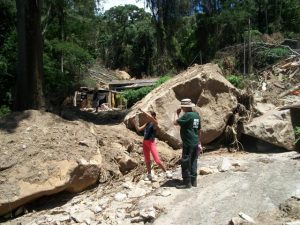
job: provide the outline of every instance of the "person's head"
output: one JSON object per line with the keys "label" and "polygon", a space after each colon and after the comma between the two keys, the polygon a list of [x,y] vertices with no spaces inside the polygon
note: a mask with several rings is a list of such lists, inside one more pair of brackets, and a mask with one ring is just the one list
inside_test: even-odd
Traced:
{"label": "person's head", "polygon": [[156,119],[156,113],[154,111],[150,111],[151,116]]}
{"label": "person's head", "polygon": [[187,112],[188,112],[192,111],[192,107],[196,106],[194,105],[196,104],[192,103],[191,99],[185,98],[187,99],[182,99],[181,102],[180,106],[181,106],[182,111]]}

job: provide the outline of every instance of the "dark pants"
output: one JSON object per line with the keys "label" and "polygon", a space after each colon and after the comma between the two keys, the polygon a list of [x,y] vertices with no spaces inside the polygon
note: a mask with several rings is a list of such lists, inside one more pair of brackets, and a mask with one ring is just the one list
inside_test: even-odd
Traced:
{"label": "dark pants", "polygon": [[198,149],[198,145],[197,145],[193,147],[183,147],[181,162],[182,176],[184,182],[190,182],[191,180],[195,180],[197,177],[197,169]]}

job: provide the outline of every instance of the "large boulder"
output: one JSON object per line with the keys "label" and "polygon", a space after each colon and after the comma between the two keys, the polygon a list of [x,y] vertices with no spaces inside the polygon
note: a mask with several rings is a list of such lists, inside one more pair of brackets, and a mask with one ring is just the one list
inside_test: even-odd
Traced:
{"label": "large boulder", "polygon": [[[82,115],[87,116],[86,112],[77,111],[73,111],[74,118],[72,122],[50,113],[32,110],[21,112],[15,112],[4,118],[0,118],[0,138],[1,142],[0,153],[0,216],[13,210],[42,196],[46,196],[58,193],[62,191],[79,192],[99,182],[102,183],[108,181],[112,176],[116,177],[121,173],[118,162],[116,162],[115,156],[124,154],[132,143],[139,143],[139,138],[132,132],[128,132],[128,129],[122,124],[114,126],[109,125],[96,126],[92,123],[82,121],[75,117],[76,112]],[[134,155],[127,153],[132,158],[141,156],[133,152]],[[83,116],[79,118],[89,119]],[[18,214],[19,209],[14,215]]]}
{"label": "large boulder", "polygon": [[259,117],[254,118],[252,122],[243,126],[243,133],[256,138],[280,147],[282,147],[288,150],[294,150],[295,146],[295,137],[294,133],[291,119],[290,110],[284,110],[280,111],[276,109],[270,111]]}
{"label": "large boulder", "polygon": [[227,124],[229,118],[238,104],[237,100],[239,93],[233,85],[225,79],[219,67],[215,64],[207,64],[203,65],[196,65],[190,68],[186,71],[179,74],[170,80],[155,89],[139,102],[133,106],[132,110],[125,118],[125,123],[130,128],[133,126],[127,121],[136,116],[140,123],[144,123],[145,119],[143,115],[138,113],[137,109],[141,108],[145,110],[152,110],[156,112],[159,123],[159,127],[158,138],[165,141],[174,148],[180,148],[181,142],[179,131],[179,128],[173,124],[176,109],[178,109],[180,104],[180,99],[189,98],[196,104],[195,111],[199,112],[201,118],[203,134],[203,143],[206,144],[212,142],[222,134]]}
{"label": "large boulder", "polygon": [[[40,170],[35,173],[31,178],[16,181],[13,179],[6,181],[6,185],[2,184],[3,185],[10,189],[2,191],[8,192],[4,195],[0,195],[0,215],[3,215],[16,208],[43,196],[51,195],[62,191],[79,192],[94,184],[98,181],[101,170],[102,159],[101,155],[97,155],[88,162],[84,160],[80,162],[65,160],[57,162],[55,161],[48,162],[47,165],[40,165]],[[27,171],[18,171],[21,173],[27,173]],[[48,174],[44,174],[46,170]]]}

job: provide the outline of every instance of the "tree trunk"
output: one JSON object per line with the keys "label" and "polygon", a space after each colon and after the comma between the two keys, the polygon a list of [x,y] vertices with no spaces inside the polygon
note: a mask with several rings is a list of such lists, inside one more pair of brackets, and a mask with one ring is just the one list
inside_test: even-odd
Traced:
{"label": "tree trunk", "polygon": [[18,41],[18,59],[17,76],[15,96],[14,107],[15,110],[38,109],[45,109],[45,102],[43,86],[43,71],[42,67],[43,63],[42,58],[42,40],[40,19],[41,0],[31,1],[33,0],[16,0],[18,25],[17,23]]}
{"label": "tree trunk", "polygon": [[250,75],[252,72],[252,59],[251,50],[252,52],[251,47],[251,20],[249,17],[248,24],[248,74]]}

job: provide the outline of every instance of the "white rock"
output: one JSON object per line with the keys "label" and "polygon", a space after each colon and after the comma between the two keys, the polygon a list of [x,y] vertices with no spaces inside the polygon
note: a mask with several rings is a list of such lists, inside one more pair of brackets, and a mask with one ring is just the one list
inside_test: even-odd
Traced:
{"label": "white rock", "polygon": [[253,223],[254,223],[256,222],[252,219],[254,218],[252,218],[246,214],[242,212],[240,212],[239,215],[240,217],[248,222]]}
{"label": "white rock", "polygon": [[70,220],[70,215],[66,214],[58,214],[54,215],[52,215],[49,217],[53,219],[51,220],[57,222],[62,222]]}
{"label": "white rock", "polygon": [[131,190],[128,194],[128,197],[131,198],[135,198],[140,197],[146,195],[147,191],[146,190],[142,188],[136,187],[136,188]]}
{"label": "white rock", "polygon": [[149,220],[157,218],[156,217],[156,212],[154,207],[151,207],[147,209],[142,209],[144,210],[140,211],[140,216],[146,219],[151,219]]}
{"label": "white rock", "polygon": [[71,216],[76,222],[81,223],[85,223],[91,221],[95,217],[94,213],[90,210],[86,209],[86,210],[74,212],[75,213],[71,213]]}
{"label": "white rock", "polygon": [[102,211],[103,210],[101,206],[95,206],[93,210],[95,212],[93,213],[98,213]]}
{"label": "white rock", "polygon": [[284,223],[284,225],[300,225],[300,220],[298,220],[296,221]]}
{"label": "white rock", "polygon": [[98,203],[98,204],[103,207],[103,205],[105,205],[109,202],[109,198],[107,197],[103,197],[105,198],[101,198]]}
{"label": "white rock", "polygon": [[225,157],[221,160],[223,161],[219,164],[218,169],[220,172],[224,172],[230,170],[231,168],[231,164],[228,158]]}
{"label": "white rock", "polygon": [[114,196],[114,199],[117,201],[124,201],[127,197],[127,195],[123,193],[120,192],[118,193]]}

